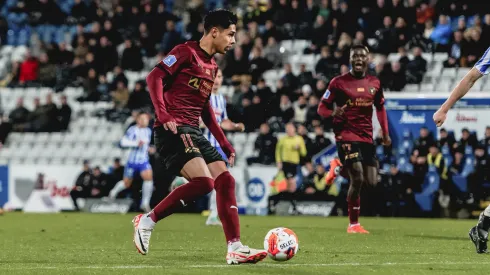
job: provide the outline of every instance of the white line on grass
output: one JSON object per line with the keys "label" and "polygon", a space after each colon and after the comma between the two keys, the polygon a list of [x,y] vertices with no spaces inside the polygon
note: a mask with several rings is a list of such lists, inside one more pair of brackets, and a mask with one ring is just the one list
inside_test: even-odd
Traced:
{"label": "white line on grass", "polygon": [[[324,267],[347,266],[399,266],[403,265],[407,266],[412,265],[489,265],[490,262],[485,262],[417,262],[413,263],[407,262],[395,262],[373,263],[303,263],[305,264],[297,263],[283,263],[285,264],[277,263],[276,264],[270,263],[259,263],[256,267],[273,267],[278,268],[303,267]],[[59,270],[68,269],[167,269],[173,266],[138,265],[110,266],[101,265],[79,266],[62,267],[54,266],[49,266],[37,265],[35,266],[12,267],[6,266],[0,266],[0,270],[21,270],[44,269],[61,269]],[[222,264],[211,265],[200,265],[178,266],[180,268],[188,268],[192,269],[197,268],[228,268],[232,267],[237,268],[234,266]],[[242,265],[244,266],[253,267],[252,265]]]}

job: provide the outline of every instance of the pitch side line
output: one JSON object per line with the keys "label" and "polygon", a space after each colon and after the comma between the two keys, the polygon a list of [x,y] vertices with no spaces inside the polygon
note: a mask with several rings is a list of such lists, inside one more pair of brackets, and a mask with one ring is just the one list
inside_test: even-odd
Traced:
{"label": "pitch side line", "polygon": [[[250,267],[254,268],[265,267],[283,268],[298,267],[324,267],[347,266],[390,266],[413,265],[490,265],[490,262],[417,262],[413,263],[395,262],[387,262],[383,263],[319,263],[289,264],[285,263],[283,264],[279,263],[275,264],[269,263],[264,263],[257,265],[241,265],[241,267]],[[119,266],[104,266],[100,265],[84,266],[71,266],[66,268],[55,266],[44,266],[29,267],[16,267],[0,266],[0,270],[25,270],[44,269],[48,270],[53,269],[53,270],[76,269],[161,269],[168,268],[173,266],[135,265]],[[178,266],[174,266],[172,267],[186,268],[194,269],[195,268],[236,268],[239,266],[235,266],[223,264],[217,265],[200,265]]]}

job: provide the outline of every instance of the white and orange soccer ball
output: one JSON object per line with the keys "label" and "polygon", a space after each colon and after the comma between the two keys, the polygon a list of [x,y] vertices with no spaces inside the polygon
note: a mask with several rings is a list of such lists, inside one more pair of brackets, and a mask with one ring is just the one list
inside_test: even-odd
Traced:
{"label": "white and orange soccer ball", "polygon": [[292,258],[297,252],[299,248],[299,242],[297,237],[295,233],[290,229],[283,227],[278,227],[280,228],[275,228],[269,231],[266,236],[264,242],[264,249],[267,251],[270,258],[276,261],[286,261]]}

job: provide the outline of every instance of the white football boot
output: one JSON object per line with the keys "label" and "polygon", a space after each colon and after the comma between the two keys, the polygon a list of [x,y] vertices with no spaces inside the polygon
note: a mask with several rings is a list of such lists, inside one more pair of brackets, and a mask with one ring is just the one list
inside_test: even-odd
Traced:
{"label": "white football boot", "polygon": [[143,255],[147,255],[149,248],[149,243],[153,228],[155,224],[150,217],[147,217],[148,214],[139,214],[133,218],[132,222],[134,227],[134,232],[133,241],[139,253]]}
{"label": "white football boot", "polygon": [[209,215],[206,221],[206,225],[209,226],[222,226],[222,224],[215,210],[211,210]]}
{"label": "white football boot", "polygon": [[254,264],[260,261],[261,261],[267,257],[267,251],[263,250],[252,249],[247,246],[242,245],[233,251],[232,252],[228,252],[226,257],[227,263],[227,264],[232,265],[239,264],[250,263]]}

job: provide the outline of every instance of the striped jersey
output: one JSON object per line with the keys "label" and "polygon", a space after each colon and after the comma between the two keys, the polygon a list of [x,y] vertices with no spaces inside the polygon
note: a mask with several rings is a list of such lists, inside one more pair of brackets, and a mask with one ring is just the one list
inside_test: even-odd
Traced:
{"label": "striped jersey", "polygon": [[476,68],[484,75],[488,75],[490,72],[490,47],[489,47],[478,62],[475,64],[475,68]]}
{"label": "striped jersey", "polygon": [[[140,164],[145,163],[149,161],[148,151],[150,144],[152,131],[149,127],[140,128],[136,125],[129,127],[120,143],[122,147],[129,147],[130,149],[129,158],[128,156],[127,164]],[[138,147],[139,141],[143,141],[145,143],[140,147]]]}
{"label": "striped jersey", "polygon": [[[228,119],[227,113],[226,110],[226,100],[223,95],[219,94],[212,93],[209,100],[210,100],[211,107],[213,108],[218,125],[219,124],[224,120]],[[204,132],[204,135],[209,141],[213,147],[220,147],[220,145],[215,138],[207,128],[206,128]]]}

